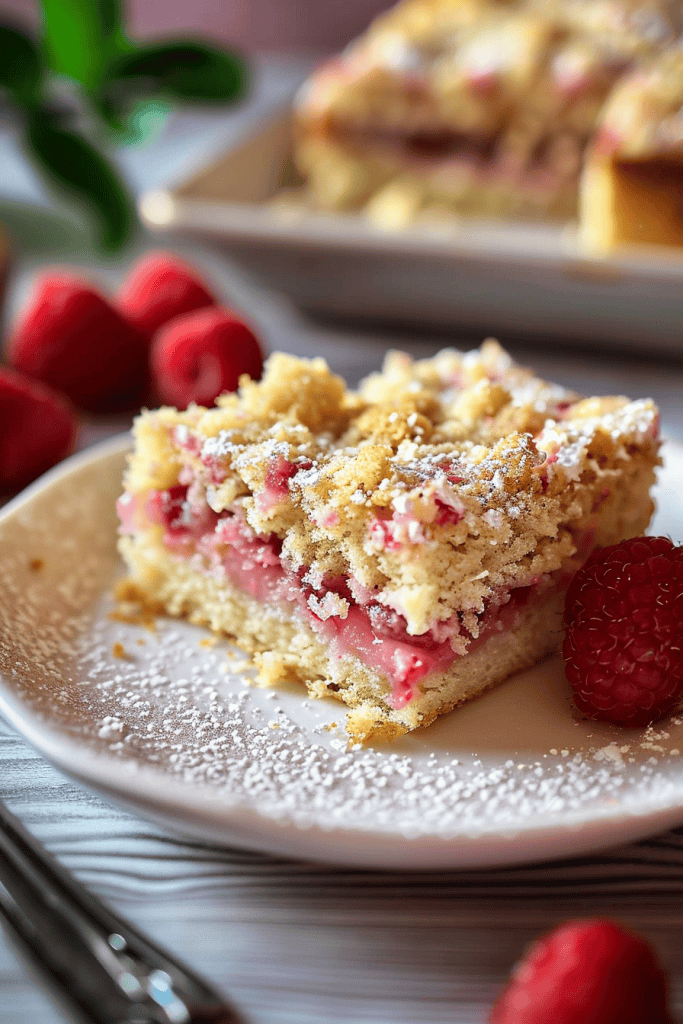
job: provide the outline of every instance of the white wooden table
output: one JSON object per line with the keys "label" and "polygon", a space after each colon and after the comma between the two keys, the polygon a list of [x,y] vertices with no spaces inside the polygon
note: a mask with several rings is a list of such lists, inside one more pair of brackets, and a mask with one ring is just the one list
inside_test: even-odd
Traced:
{"label": "white wooden table", "polygon": [[[632,925],[653,941],[672,976],[675,1008],[683,1022],[683,830],[610,854],[569,863],[488,872],[396,875],[330,869],[182,841],[100,799],[64,778],[0,722],[0,796],[73,872],[130,918],[229,992],[249,1024],[481,1024],[500,984],[527,941],[559,920],[578,915],[609,915]],[[333,369],[354,381],[378,364],[386,347],[404,347],[426,356],[447,342],[444,338],[384,335],[325,327],[304,320],[279,297],[264,294],[220,256],[184,246],[186,253],[212,272],[225,296],[251,313],[271,348],[326,356]],[[653,396],[662,409],[664,431],[683,440],[683,367],[676,363],[516,344],[511,351],[544,375],[582,391]],[[252,100],[237,113],[178,119],[154,145],[126,157],[133,184],[150,187],[178,171],[202,139],[211,147],[291,90],[302,75],[302,64],[282,62],[263,68]],[[0,936],[0,1020],[5,1024],[57,1024],[61,1019]],[[72,258],[92,271],[94,265],[78,247],[77,238],[57,226],[54,232],[38,230],[36,243],[18,263],[9,308],[20,303],[32,271],[50,259]],[[8,140],[0,139],[0,167],[20,198],[41,200],[40,194]],[[126,426],[125,422],[97,422],[85,427],[83,444]],[[95,272],[113,285],[121,276],[130,253],[123,262],[96,266]]]}

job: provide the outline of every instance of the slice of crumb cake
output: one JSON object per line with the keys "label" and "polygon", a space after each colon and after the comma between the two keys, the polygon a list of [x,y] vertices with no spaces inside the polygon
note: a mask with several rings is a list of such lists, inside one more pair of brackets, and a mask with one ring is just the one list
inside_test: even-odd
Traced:
{"label": "slice of crumb cake", "polygon": [[264,683],[294,675],[317,697],[330,693],[350,706],[346,727],[353,740],[394,736],[418,727],[557,649],[561,638],[561,616],[567,584],[592,548],[644,532],[654,508],[649,493],[658,459],[658,413],[651,400],[579,397],[517,366],[495,341],[487,341],[480,350],[464,354],[451,349],[419,362],[402,353],[389,353],[383,368],[351,392],[320,358],[308,361],[281,354],[271,356],[259,384],[244,378],[239,394],[222,395],[216,408],[144,412],[135,422],[135,444],[119,505],[122,524],[121,551],[142,599],[227,634],[254,653]]}

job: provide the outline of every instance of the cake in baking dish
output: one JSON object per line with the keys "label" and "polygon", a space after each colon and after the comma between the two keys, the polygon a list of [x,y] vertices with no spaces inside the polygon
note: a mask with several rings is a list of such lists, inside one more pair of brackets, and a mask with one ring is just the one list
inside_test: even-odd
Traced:
{"label": "cake in baking dish", "polygon": [[[596,174],[586,183],[582,171],[596,157],[603,172],[598,192],[613,164],[603,162],[605,137],[613,116],[612,101],[638,74],[656,82],[664,75],[681,108],[683,81],[680,74],[680,35],[683,28],[683,9],[677,0],[403,0],[339,55],[316,71],[301,90],[295,105],[295,161],[308,182],[308,193],[317,208],[340,211],[363,210],[378,226],[396,228],[417,219],[442,218],[445,212],[518,219],[568,220],[600,211],[599,202],[579,202],[585,185],[595,196]],[[655,194],[670,195],[670,182],[645,172]],[[637,141],[638,125],[625,123],[625,149]],[[659,107],[641,113],[660,128]],[[609,208],[598,220],[602,244]],[[675,128],[670,117],[662,129],[662,139]],[[675,147],[669,137],[669,156]]]}
{"label": "cake in baking dish", "polygon": [[418,362],[403,353],[388,353],[383,368],[352,391],[320,359],[304,360],[282,354],[271,355],[260,383],[243,377],[239,394],[221,395],[215,408],[161,409],[144,413],[135,421],[135,447],[125,476],[120,547],[137,593],[147,602],[233,637],[255,655],[264,683],[295,676],[315,696],[332,695],[348,705],[347,730],[353,741],[396,736],[426,723],[555,650],[561,639],[561,613],[568,582],[593,548],[644,532],[653,510],[650,492],[658,459],[658,414],[652,401],[621,398],[582,398],[517,366],[495,341],[488,341],[478,350],[464,354],[450,348]]}
{"label": "cake in baking dish", "polygon": [[683,246],[683,46],[663,55],[655,65],[637,68],[623,79],[611,95],[602,113],[601,124],[584,169],[580,199],[580,229],[584,248],[595,252],[608,251],[617,246],[635,244]]}

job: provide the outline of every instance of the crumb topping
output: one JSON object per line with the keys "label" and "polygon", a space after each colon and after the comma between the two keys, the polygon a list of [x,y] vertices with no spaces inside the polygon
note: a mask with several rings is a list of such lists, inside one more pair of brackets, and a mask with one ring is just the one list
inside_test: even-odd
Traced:
{"label": "crumb topping", "polygon": [[[271,355],[260,383],[244,379],[239,394],[220,396],[216,408],[163,409],[141,415],[134,426],[139,445],[126,474],[126,489],[132,495],[187,484],[187,503],[208,505],[214,513],[235,510],[258,536],[279,538],[282,560],[312,581],[344,577],[405,617],[409,634],[421,634],[456,613],[476,613],[502,589],[522,585],[556,569],[576,551],[577,536],[597,529],[597,514],[632,462],[647,488],[653,477],[642,468],[656,462],[658,417],[651,400],[631,402],[623,397],[585,399],[516,365],[495,341],[489,340],[472,353],[446,349],[433,358],[414,361],[405,353],[389,352],[381,372],[370,375],[354,393],[319,358],[309,361],[282,354]],[[328,593],[313,610],[321,617],[344,616],[344,598]]]}

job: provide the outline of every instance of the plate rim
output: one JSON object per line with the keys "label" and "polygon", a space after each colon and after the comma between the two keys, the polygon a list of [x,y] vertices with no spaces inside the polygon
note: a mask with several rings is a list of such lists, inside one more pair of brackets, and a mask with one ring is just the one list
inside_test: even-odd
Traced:
{"label": "plate rim", "polygon": [[[389,831],[372,831],[345,823],[343,827],[327,828],[318,822],[303,824],[264,813],[248,798],[227,800],[225,792],[165,775],[151,768],[79,745],[14,692],[10,683],[0,674],[0,712],[25,739],[58,769],[90,788],[123,805],[174,830],[230,846],[240,846],[301,859],[371,869],[408,870],[471,869],[527,863],[588,853],[634,841],[683,823],[683,785],[675,800],[670,797],[653,808],[636,805],[629,810],[622,806],[599,808],[588,819],[578,811],[547,827],[485,827],[480,830],[445,836],[433,831],[415,836]],[[75,454],[43,475],[0,510],[0,525],[50,487],[55,486],[79,469],[115,458],[131,449],[132,437],[125,432]],[[683,457],[683,442],[666,438],[664,443]]]}

